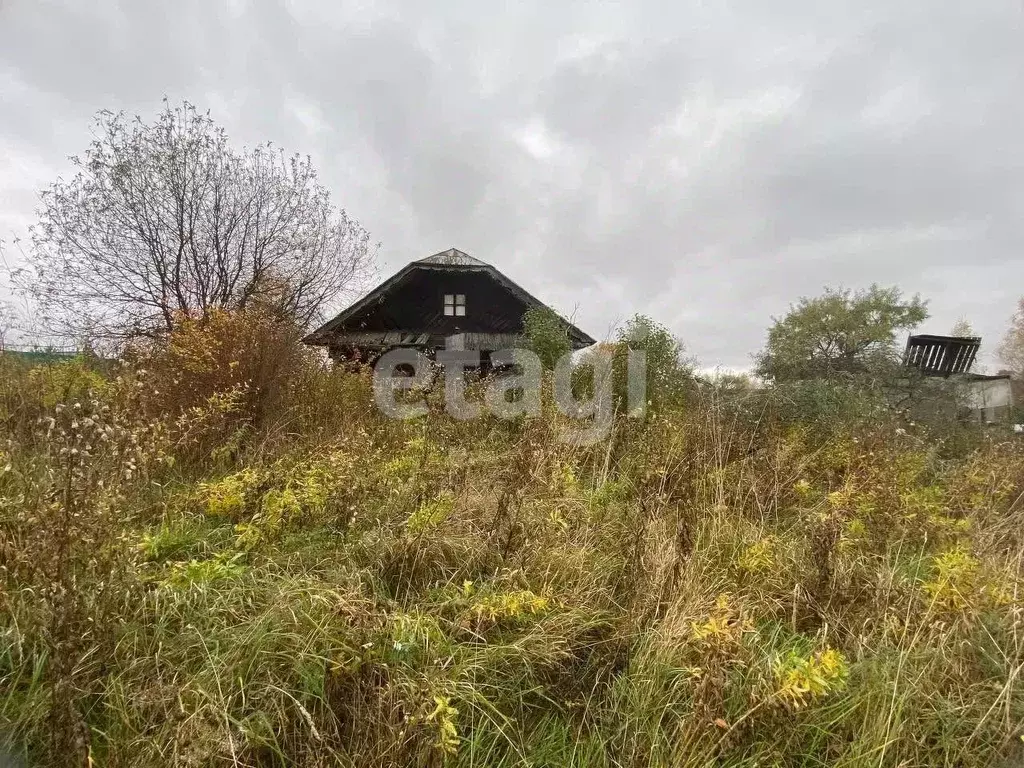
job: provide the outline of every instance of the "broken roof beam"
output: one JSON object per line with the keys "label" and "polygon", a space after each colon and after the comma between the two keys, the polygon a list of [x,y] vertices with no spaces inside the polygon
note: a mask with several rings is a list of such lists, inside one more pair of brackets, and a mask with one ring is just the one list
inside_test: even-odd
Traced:
{"label": "broken roof beam", "polygon": [[912,335],[908,339],[904,355],[904,366],[917,368],[923,375],[948,377],[953,374],[968,373],[975,360],[982,340],[978,337],[960,337],[925,335]]}

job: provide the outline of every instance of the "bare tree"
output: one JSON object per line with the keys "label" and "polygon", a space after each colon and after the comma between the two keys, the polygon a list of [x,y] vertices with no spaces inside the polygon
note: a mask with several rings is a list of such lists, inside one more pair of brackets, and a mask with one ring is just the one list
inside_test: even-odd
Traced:
{"label": "bare tree", "polygon": [[1018,375],[1024,373],[1024,296],[1019,301],[1017,309],[1011,319],[1010,324],[1004,336],[998,351],[1000,359],[1012,371]]}
{"label": "bare tree", "polygon": [[367,231],[332,204],[308,157],[288,156],[268,144],[240,152],[230,146],[225,131],[188,102],[176,107],[167,104],[153,123],[102,110],[96,117],[94,140],[82,157],[71,158],[79,172],[69,181],[59,179],[43,194],[39,222],[33,229],[27,267],[16,276],[19,286],[36,299],[48,327],[71,335],[113,339],[160,335],[173,327],[178,317],[201,318],[215,308],[243,309],[255,301],[269,302],[304,326],[320,318],[324,305],[344,292],[358,289],[372,270],[373,259]]}

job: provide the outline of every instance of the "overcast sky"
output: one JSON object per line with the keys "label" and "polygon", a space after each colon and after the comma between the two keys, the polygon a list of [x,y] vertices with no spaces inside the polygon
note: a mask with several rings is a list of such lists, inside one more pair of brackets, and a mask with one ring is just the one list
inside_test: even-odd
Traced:
{"label": "overcast sky", "polygon": [[687,2],[420,2],[388,3],[177,0],[163,3],[0,0],[0,238],[9,240],[31,224],[39,189],[70,168],[66,158],[86,148],[93,112],[104,107],[154,115],[164,95],[209,109],[239,145],[268,141],[311,156],[338,202],[379,240],[381,278],[411,261],[453,245],[493,264],[598,337],[638,311],[671,327],[705,366],[747,367],[772,317],[826,285],[896,284],[931,300],[932,317],[921,330],[944,334],[963,315],[993,348],[1024,288],[1024,9],[1023,0],[904,0]]}

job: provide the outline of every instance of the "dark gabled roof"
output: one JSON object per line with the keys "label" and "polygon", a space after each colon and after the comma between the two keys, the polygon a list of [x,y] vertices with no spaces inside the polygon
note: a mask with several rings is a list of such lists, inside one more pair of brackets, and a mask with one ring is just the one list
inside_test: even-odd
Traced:
{"label": "dark gabled roof", "polygon": [[[327,335],[376,301],[380,301],[392,290],[401,284],[410,274],[419,269],[438,270],[456,270],[462,272],[482,272],[490,276],[530,308],[547,306],[494,267],[455,248],[451,248],[420,260],[413,261],[373,290],[304,338],[303,343],[322,346],[327,340]],[[594,339],[566,319],[567,329],[571,339],[582,348],[596,343]]]}

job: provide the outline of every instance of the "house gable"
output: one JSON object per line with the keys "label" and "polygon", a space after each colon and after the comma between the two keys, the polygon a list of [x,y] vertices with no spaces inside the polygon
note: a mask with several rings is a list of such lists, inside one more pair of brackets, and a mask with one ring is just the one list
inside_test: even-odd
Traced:
{"label": "house gable", "polygon": [[[455,249],[450,249],[410,264],[304,339],[305,343],[333,348],[344,345],[383,348],[393,346],[442,347],[446,338],[460,334],[489,335],[499,340],[523,334],[523,316],[530,308],[546,306],[492,266]],[[574,348],[589,346],[594,340],[566,320],[567,331]]]}
{"label": "house gable", "polygon": [[[461,332],[482,333],[522,333],[522,317],[529,306],[484,270],[446,270],[415,266],[386,291],[345,318],[334,330],[378,332],[391,331],[405,331],[435,335],[448,335]],[[461,306],[460,315],[445,313],[446,297],[453,297],[450,307]]]}

